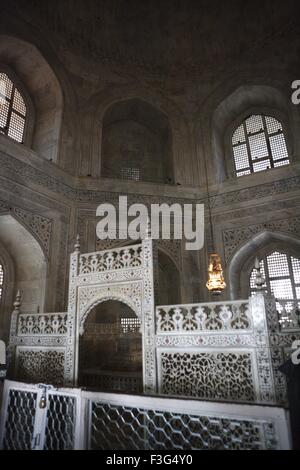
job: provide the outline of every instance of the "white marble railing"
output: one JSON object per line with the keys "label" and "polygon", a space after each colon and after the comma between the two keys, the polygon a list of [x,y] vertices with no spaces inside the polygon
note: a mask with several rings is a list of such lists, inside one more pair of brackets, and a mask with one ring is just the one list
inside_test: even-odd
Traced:
{"label": "white marble railing", "polygon": [[142,244],[134,245],[133,246],[86,254],[82,254],[80,257],[79,274],[90,274],[99,272],[103,272],[111,270],[117,270],[131,268],[138,268],[142,266]]}
{"label": "white marble railing", "polygon": [[228,301],[212,303],[194,304],[166,306],[158,306],[156,309],[156,333],[161,334],[173,332],[183,332],[196,333],[200,331],[225,330],[251,330],[252,324],[248,300],[240,301]]}
{"label": "white marble railing", "polygon": [[56,313],[34,314],[19,314],[18,318],[17,327],[17,334],[20,336],[45,335],[65,335],[67,332],[67,311],[62,313]]}

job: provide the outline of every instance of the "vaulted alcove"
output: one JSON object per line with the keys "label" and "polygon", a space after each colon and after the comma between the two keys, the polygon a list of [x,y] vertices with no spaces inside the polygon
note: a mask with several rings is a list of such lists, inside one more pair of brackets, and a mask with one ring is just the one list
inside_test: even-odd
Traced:
{"label": "vaulted alcove", "polygon": [[126,180],[166,183],[173,183],[172,154],[172,137],[168,119],[163,113],[141,99],[130,99],[113,104],[105,114],[103,122],[101,159],[102,163],[102,177],[115,178]]}

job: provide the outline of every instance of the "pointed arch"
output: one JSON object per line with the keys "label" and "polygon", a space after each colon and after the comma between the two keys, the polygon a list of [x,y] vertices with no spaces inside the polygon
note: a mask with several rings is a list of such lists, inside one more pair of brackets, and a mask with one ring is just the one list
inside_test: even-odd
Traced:
{"label": "pointed arch", "polygon": [[[266,70],[262,70],[260,76],[251,76],[251,71],[245,71],[241,70],[240,73],[228,76],[204,103],[199,110],[199,115],[195,127],[197,151],[200,168],[204,175],[204,166],[203,159],[206,158],[209,178],[210,183],[219,183],[235,176],[232,161],[231,140],[233,127],[236,127],[241,118],[251,114],[262,113],[273,115],[283,124],[285,130],[288,150],[291,161],[297,160],[299,151],[300,142],[297,131],[300,121],[299,110],[294,106],[283,88],[282,83],[289,79],[285,73],[276,73],[271,78]],[[204,158],[199,159],[202,153]]]}
{"label": "pointed arch", "polygon": [[172,134],[167,115],[145,100],[136,97],[116,102],[107,109],[103,117],[101,159],[101,173],[103,177],[163,183],[173,183]]}
{"label": "pointed arch", "polygon": [[[48,264],[41,246],[26,227],[10,214],[4,214],[0,216],[1,221],[0,226],[0,241],[11,258],[11,271],[13,266],[15,271],[13,286],[13,291],[20,289],[22,293],[22,309],[24,313],[34,313],[38,311],[43,311],[47,293],[46,285],[47,287]],[[12,300],[10,297],[10,307],[9,304],[5,321],[5,330],[7,335],[9,330],[10,314],[12,310]]]}
{"label": "pointed arch", "polygon": [[98,294],[96,299],[92,299],[90,303],[86,307],[84,311],[81,316],[79,326],[79,332],[81,336],[84,332],[84,325],[89,315],[94,308],[103,303],[109,301],[116,301],[124,304],[130,308],[136,315],[141,322],[141,312],[134,303],[127,296],[110,294],[109,292],[103,292],[102,294]]}
{"label": "pointed arch", "polygon": [[0,133],[5,135],[11,138],[17,142],[29,147],[31,146],[32,142],[35,120],[35,108],[31,97],[25,85],[11,67],[4,63],[0,63],[0,106],[0,126]]}
{"label": "pointed arch", "polygon": [[[14,73],[19,79],[19,86],[22,82],[22,90],[25,97],[25,89],[31,98],[34,109],[34,123],[30,120],[30,125],[32,134],[31,139],[27,141],[27,145],[37,152],[41,157],[54,162],[58,162],[60,137],[62,122],[64,97],[60,83],[55,73],[36,46],[18,37],[2,34],[0,37],[0,61],[4,64],[10,64],[11,74]],[[49,122],[53,123],[49,130]]]}
{"label": "pointed arch", "polygon": [[255,257],[265,254],[268,251],[276,249],[287,249],[293,252],[296,256],[300,256],[300,240],[290,235],[280,232],[273,232],[266,230],[259,233],[245,243],[235,252],[230,261],[227,270],[227,277],[229,281],[229,293],[231,299],[246,298],[249,294],[249,277],[254,264]]}
{"label": "pointed arch", "polygon": [[100,176],[101,164],[100,160],[102,147],[102,140],[101,131],[104,121],[105,115],[110,108],[118,103],[122,103],[131,100],[141,100],[159,112],[159,114],[165,116],[169,122],[172,141],[172,163],[175,183],[179,182],[182,184],[194,184],[198,177],[193,170],[194,167],[190,127],[185,115],[176,103],[153,90],[143,86],[133,85],[123,85],[116,88],[112,88],[93,95],[84,109],[84,117],[82,125],[87,132],[92,128],[90,144],[90,163],[86,162],[87,156],[86,148],[84,151],[85,161],[82,160],[80,174],[85,177],[88,167],[93,177]]}
{"label": "pointed arch", "polygon": [[246,113],[231,130],[230,136],[231,140],[232,160],[235,176],[239,177],[262,171],[267,169],[276,168],[290,164],[290,157],[287,146],[285,127],[280,119],[269,113],[264,113],[260,110],[256,113]]}

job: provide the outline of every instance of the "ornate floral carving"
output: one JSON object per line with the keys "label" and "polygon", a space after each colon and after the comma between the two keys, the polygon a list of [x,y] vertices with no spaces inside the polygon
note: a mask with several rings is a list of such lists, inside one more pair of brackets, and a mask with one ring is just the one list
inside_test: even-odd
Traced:
{"label": "ornate floral carving", "polygon": [[287,332],[282,333],[270,334],[270,343],[272,347],[291,347],[292,343],[297,340],[300,340],[300,331],[293,331],[295,332],[291,332],[287,333]]}
{"label": "ornate floral carving", "polygon": [[128,247],[88,254],[80,256],[79,274],[88,274],[98,272],[111,271],[123,269],[134,268],[141,267],[142,263],[141,255],[142,247],[141,245],[137,245]]}
{"label": "ornate floral carving", "polygon": [[64,381],[64,369],[65,355],[64,351],[51,348],[51,350],[43,348],[23,349],[19,348],[17,352],[17,373],[20,381],[34,383],[42,382],[57,385],[63,385]]}
{"label": "ornate floral carving", "polygon": [[251,354],[237,351],[233,352],[217,352],[213,351],[207,352],[176,352],[161,352],[161,393],[171,395],[191,397],[195,397],[203,399],[210,399],[248,401],[254,401],[256,397],[253,384]]}
{"label": "ornate floral carving", "polygon": [[260,400],[263,402],[267,402],[276,403],[276,398],[273,378],[272,369],[272,363],[271,356],[269,348],[256,348],[256,356],[258,372],[259,387],[260,395]]}
{"label": "ornate floral carving", "polygon": [[264,301],[266,312],[266,319],[269,333],[274,333],[279,331],[280,329],[280,325],[278,319],[279,321],[276,305],[276,301],[274,295],[264,294]]}
{"label": "ornate floral carving", "polygon": [[[241,400],[257,400],[274,403],[275,397],[272,367],[276,362],[276,354],[270,350],[267,320],[271,326],[274,322],[272,314],[273,310],[263,295],[258,294],[247,301],[240,301],[158,307],[155,332],[154,301],[153,256],[153,240],[147,239],[137,246],[110,250],[103,253],[94,253],[81,255],[78,249],[71,255],[69,289],[69,305],[67,319],[65,314],[23,315],[14,315],[11,336],[12,347],[27,346],[31,350],[35,346],[46,347],[55,351],[59,345],[65,358],[64,365],[65,385],[73,385],[76,372],[76,347],[79,332],[83,327],[86,318],[91,309],[100,302],[112,299],[126,302],[140,317],[143,336],[144,390],[148,393],[156,393],[158,372],[160,384],[166,383],[165,393],[177,393],[177,387],[187,387],[187,394],[191,396],[197,388],[193,384],[199,374],[199,397]],[[205,383],[200,382],[211,369],[215,382],[215,395],[205,396]],[[229,383],[236,371],[236,388],[230,384],[231,392],[224,388],[221,396],[221,385],[217,385],[225,376]],[[279,391],[276,399],[281,399],[284,391]],[[273,340],[280,341],[276,330],[277,337],[273,332]],[[274,377],[281,389],[282,385],[279,378]],[[124,259],[123,255],[128,252],[130,256]],[[180,376],[180,367],[184,370],[184,374]],[[171,388],[171,384],[178,382],[175,388]],[[170,366],[174,358],[174,366]],[[201,350],[205,346],[206,351]]]}
{"label": "ornate floral carving", "polygon": [[75,348],[76,316],[77,294],[77,278],[79,271],[79,261],[80,253],[77,251],[71,254],[70,261],[69,286],[68,310],[67,329],[67,346],[65,364],[65,383],[68,385],[73,385],[75,380],[74,373],[75,375]]}
{"label": "ornate floral carving", "polygon": [[283,373],[279,371],[279,367],[284,363],[286,359],[284,356],[284,352],[282,348],[272,348],[271,353],[273,369],[275,386],[276,394],[276,402],[280,405],[284,406],[288,404],[287,397],[287,387],[286,378]]}
{"label": "ornate floral carving", "polygon": [[28,335],[26,336],[39,335],[65,335],[67,332],[67,313],[53,313],[49,314],[41,314],[37,315],[23,314],[19,315],[18,322],[18,335],[21,336]]}
{"label": "ornate floral carving", "polygon": [[15,341],[14,346],[18,347],[19,346],[44,346],[48,348],[56,347],[60,346],[65,347],[67,343],[66,335],[43,335],[45,336],[37,335],[31,336],[17,336]]}
{"label": "ornate floral carving", "polygon": [[135,282],[97,286],[92,286],[80,287],[78,291],[78,313],[81,329],[91,309],[96,305],[101,302],[109,300],[116,300],[123,301],[131,307],[141,319],[142,295],[142,281],[135,281]]}
{"label": "ornate floral carving", "polygon": [[[250,354],[253,362],[253,373],[250,378],[252,386],[255,391],[255,398],[264,402],[275,403],[274,383],[272,373],[272,362],[270,353],[265,306],[265,299],[263,295],[257,295],[246,301],[174,306],[157,307],[157,321],[156,346],[159,352],[161,348],[177,348],[172,353],[178,349],[180,354],[184,348],[189,355],[192,349],[204,347],[209,348],[208,354],[213,353],[216,347],[221,348],[224,354],[229,353],[228,348],[234,348],[234,353],[242,347],[247,348],[245,354]],[[158,369],[162,375],[162,366],[159,362]],[[158,381],[162,382],[161,374]]]}
{"label": "ornate floral carving", "polygon": [[155,344],[155,322],[154,299],[154,280],[153,257],[153,244],[151,239],[147,239],[143,241],[143,265],[144,269],[142,305],[143,315],[143,322],[142,326],[143,330],[144,346],[144,389],[145,393],[155,393],[157,389],[157,370]]}
{"label": "ornate floral carving", "polygon": [[155,392],[156,384],[154,314],[152,240],[144,240],[141,245],[132,246],[107,251],[84,255],[80,255],[79,251],[75,251],[71,256],[69,290],[68,327],[68,334],[65,371],[65,379],[68,384],[73,384],[75,373],[75,346],[78,342],[77,335],[83,331],[85,319],[93,307],[101,302],[114,299],[125,303],[130,306],[141,319],[144,337],[144,385],[147,391]]}
{"label": "ornate floral carving", "polygon": [[218,195],[213,198],[213,207],[223,207],[226,205],[230,205],[235,204],[240,202],[251,201],[265,197],[269,197],[275,194],[281,194],[287,192],[298,191],[300,183],[300,177],[298,176],[287,178],[287,179],[275,181],[261,185],[236,191],[232,191],[228,193]]}
{"label": "ornate floral carving", "polygon": [[[157,240],[153,241],[154,248],[160,248],[168,254],[170,258],[176,262],[178,266],[181,266],[181,240],[176,240],[171,239],[169,240]],[[96,251],[112,249],[116,247],[116,246],[120,246],[120,241],[110,240],[101,240],[97,239],[96,242]]]}
{"label": "ornate floral carving", "polygon": [[165,334],[156,336],[156,347],[176,347],[180,348],[197,346],[198,347],[222,347],[226,348],[235,347],[250,347],[254,348],[256,344],[253,334],[218,334],[212,333],[206,334],[204,333],[200,335],[188,333],[179,335],[173,334],[169,335]]}
{"label": "ornate floral carving", "polygon": [[223,303],[196,304],[180,306],[175,306],[157,307],[156,312],[156,319],[157,333],[160,334],[174,332],[196,332],[208,330],[236,330],[240,329],[244,330],[251,329],[251,319],[248,302],[227,302]]}
{"label": "ornate floral carving", "polygon": [[29,212],[19,208],[14,208],[13,212],[17,219],[18,219],[27,227],[28,227],[31,232],[33,232],[40,242],[46,254],[49,258],[51,244],[50,246],[52,227],[52,221],[45,217],[40,216],[40,215]]}
{"label": "ornate floral carving", "polygon": [[50,253],[51,244],[52,220],[38,214],[16,207],[11,208],[6,202],[0,200],[0,213],[3,212],[4,213],[9,212],[26,227],[27,227],[32,234],[37,238],[41,245],[44,251],[46,256],[49,257]]}
{"label": "ornate floral carving", "polygon": [[[17,176],[26,177],[27,180],[46,188],[56,194],[61,195],[73,202],[93,202],[98,203],[107,201],[111,202],[115,199],[117,204],[116,193],[80,189],[67,185],[62,178],[50,175],[45,171],[33,167],[9,155],[0,152],[1,167],[6,170],[6,174],[10,174],[12,180],[14,181]],[[272,182],[250,188],[233,191],[215,196],[212,200],[212,204],[214,208],[222,207],[239,202],[252,201],[258,198],[267,197],[274,194],[288,193],[299,189],[300,181],[300,177],[297,176]],[[150,204],[153,203],[172,202],[184,203],[187,199],[171,197],[173,198],[164,197],[129,195],[128,199],[129,205],[133,202],[141,202]],[[201,203],[204,201],[199,199],[193,201]]]}
{"label": "ornate floral carving", "polygon": [[244,243],[249,240],[255,235],[265,230],[273,231],[278,231],[287,233],[292,234],[298,236],[300,232],[300,217],[292,217],[294,218],[276,220],[271,222],[267,222],[262,224],[255,224],[235,229],[229,229],[223,231],[223,238],[225,257],[226,261],[228,260],[236,249]]}

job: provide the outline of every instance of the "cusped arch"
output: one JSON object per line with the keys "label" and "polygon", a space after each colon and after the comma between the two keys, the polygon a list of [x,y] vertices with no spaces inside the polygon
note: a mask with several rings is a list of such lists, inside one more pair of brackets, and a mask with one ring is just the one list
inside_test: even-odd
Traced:
{"label": "cusped arch", "polygon": [[275,249],[282,250],[286,249],[293,252],[299,256],[300,252],[300,240],[288,234],[281,232],[272,232],[267,230],[263,230],[257,234],[251,239],[246,242],[240,247],[238,249],[230,259],[227,269],[227,276],[229,283],[229,292],[231,300],[247,297],[248,295],[249,287],[248,283],[250,274],[253,267],[255,258],[271,250]]}
{"label": "cusped arch", "polygon": [[84,325],[89,315],[94,308],[100,304],[109,301],[115,301],[123,303],[129,307],[136,314],[140,321],[142,321],[141,311],[137,307],[127,296],[123,295],[116,295],[104,293],[101,295],[97,296],[97,298],[92,299],[85,309],[81,314],[79,325],[79,334],[82,336],[84,332]]}

